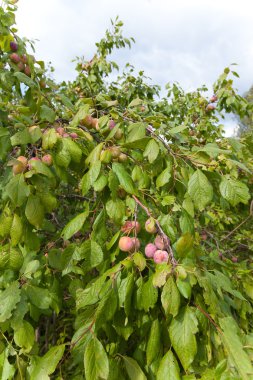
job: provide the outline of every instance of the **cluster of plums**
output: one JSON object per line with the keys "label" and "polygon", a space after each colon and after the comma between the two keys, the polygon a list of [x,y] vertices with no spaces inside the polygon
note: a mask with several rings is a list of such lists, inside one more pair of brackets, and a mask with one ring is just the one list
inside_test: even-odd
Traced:
{"label": "cluster of plums", "polygon": [[27,76],[31,76],[31,70],[28,64],[27,56],[25,55],[20,55],[16,53],[18,49],[18,45],[15,41],[11,41],[10,44],[10,50],[14,53],[11,53],[9,57],[12,62],[16,64],[19,71],[24,72]]}
{"label": "cluster of plums", "polygon": [[57,135],[60,137],[65,137],[63,138],[70,137],[73,139],[77,139],[78,138],[78,134],[74,132],[70,133],[67,133],[63,127],[60,127],[56,128]]}
{"label": "cluster of plums", "polygon": [[[157,234],[155,238],[153,243],[148,243],[145,247],[145,254],[147,258],[152,258],[156,264],[163,263],[163,262],[167,263],[169,258],[168,252],[166,250],[166,245],[162,236]],[[121,251],[126,252],[132,253],[139,250],[140,246],[140,240],[136,237],[124,236],[119,239],[119,247]],[[121,231],[128,234],[134,231],[137,235],[140,231],[141,227],[139,221],[126,221],[121,230]],[[148,233],[152,234],[156,234],[157,230],[155,220],[151,217],[145,222],[145,228]]]}
{"label": "cluster of plums", "polygon": [[25,172],[26,170],[30,170],[32,168],[31,163],[34,161],[40,161],[47,165],[47,166],[51,166],[53,162],[52,157],[50,154],[45,154],[47,155],[42,156],[42,158],[36,157],[32,157],[32,158],[28,160],[25,156],[21,156],[17,157],[16,161],[12,168],[13,174],[16,175]]}

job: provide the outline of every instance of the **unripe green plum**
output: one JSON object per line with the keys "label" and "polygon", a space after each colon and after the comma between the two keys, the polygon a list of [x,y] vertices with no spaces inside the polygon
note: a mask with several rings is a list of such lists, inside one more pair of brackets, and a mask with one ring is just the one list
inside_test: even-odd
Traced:
{"label": "unripe green plum", "polygon": [[153,258],[154,254],[157,250],[157,247],[152,243],[148,243],[145,248],[145,253],[146,257],[151,258]]}
{"label": "unripe green plum", "polygon": [[152,234],[156,233],[157,229],[156,227],[155,220],[155,219],[151,217],[146,221],[145,226],[145,228],[148,233]]}
{"label": "unripe green plum", "polygon": [[120,140],[122,138],[123,134],[122,130],[119,129],[115,132],[114,137],[116,140]]}
{"label": "unripe green plum", "polygon": [[118,158],[121,153],[121,151],[119,147],[115,146],[109,148],[111,152],[113,158]]}
{"label": "unripe green plum", "polygon": [[122,153],[121,152],[118,158],[118,161],[122,163],[128,161],[128,156],[126,154]]}
{"label": "unripe green plum", "polygon": [[163,263],[163,262],[167,263],[169,258],[168,252],[164,250],[157,250],[154,254],[153,258],[155,263],[158,264]]}
{"label": "unripe green plum", "polygon": [[119,243],[119,247],[121,251],[126,252],[130,252],[134,247],[134,243],[130,237],[124,236],[120,238]]}

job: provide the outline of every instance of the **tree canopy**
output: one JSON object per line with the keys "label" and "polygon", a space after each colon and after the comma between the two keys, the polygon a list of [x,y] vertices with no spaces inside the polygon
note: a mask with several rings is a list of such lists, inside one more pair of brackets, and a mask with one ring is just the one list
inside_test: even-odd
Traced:
{"label": "tree canopy", "polygon": [[92,60],[78,58],[76,62],[76,79],[71,82],[55,83],[44,62],[30,52],[34,45],[29,40],[20,38],[15,27],[15,0],[5,0],[0,9],[0,261],[0,375],[3,380],[13,379],[134,380],[194,379],[243,380],[253,379],[253,332],[252,328],[253,298],[252,258],[253,244],[252,234],[253,142],[248,138],[225,138],[221,119],[230,112],[242,118],[251,116],[252,106],[233,88],[233,77],[238,75],[232,67],[226,67],[214,85],[211,99],[206,96],[206,86],[187,93],[177,84],[168,84],[166,97],[159,97],[160,88],[149,84],[143,71],[137,73],[129,63],[115,80],[111,74],[120,68],[109,58],[113,50],[130,47],[135,40],[122,36],[123,23],[117,18],[98,43]]}

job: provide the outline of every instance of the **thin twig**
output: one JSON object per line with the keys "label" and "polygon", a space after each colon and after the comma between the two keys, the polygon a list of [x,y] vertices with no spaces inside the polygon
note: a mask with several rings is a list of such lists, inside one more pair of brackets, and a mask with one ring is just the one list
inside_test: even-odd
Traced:
{"label": "thin twig", "polygon": [[249,216],[245,219],[231,231],[231,232],[221,239],[221,241],[225,240],[229,237],[238,229],[249,220],[252,216],[251,214],[249,215],[247,215]]}
{"label": "thin twig", "polygon": [[196,308],[204,315],[205,315],[208,319],[213,325],[222,336],[223,334],[223,333],[221,329],[219,327],[207,312],[202,309],[199,305],[195,304]]}

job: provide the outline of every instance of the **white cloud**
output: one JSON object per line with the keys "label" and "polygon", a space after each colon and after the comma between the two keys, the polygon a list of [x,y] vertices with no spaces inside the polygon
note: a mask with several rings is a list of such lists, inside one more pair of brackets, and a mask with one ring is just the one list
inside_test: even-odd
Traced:
{"label": "white cloud", "polygon": [[110,27],[110,18],[114,19],[118,14],[124,23],[124,35],[136,38],[136,43],[130,51],[128,49],[118,52],[114,56],[121,63],[130,62],[139,70],[145,70],[146,74],[153,79],[153,83],[157,83],[163,86],[168,82],[178,81],[182,87],[188,90],[206,84],[210,87],[222,71],[224,67],[233,62],[240,64],[236,69],[242,77],[234,82],[241,92],[245,92],[251,85],[253,78],[252,71],[253,51],[252,0],[241,0],[240,3],[227,0],[218,1],[190,0],[92,0],[45,0],[41,1],[27,0],[20,0],[17,16],[17,23],[21,35],[31,38],[38,38],[37,49],[37,56],[47,61],[51,61],[56,69],[56,80],[74,79],[74,64],[70,62],[74,57],[84,55],[87,59],[91,58],[95,50],[94,45],[104,34],[106,28]]}

